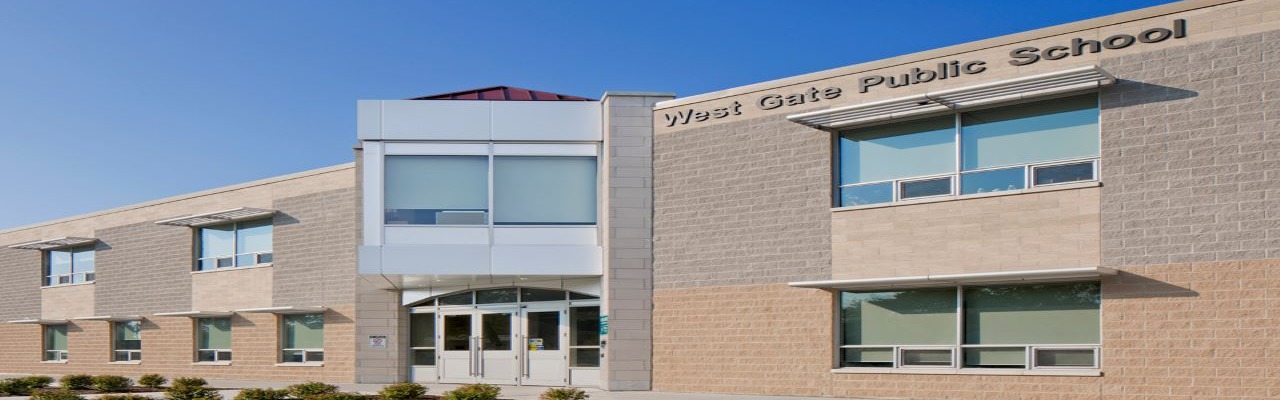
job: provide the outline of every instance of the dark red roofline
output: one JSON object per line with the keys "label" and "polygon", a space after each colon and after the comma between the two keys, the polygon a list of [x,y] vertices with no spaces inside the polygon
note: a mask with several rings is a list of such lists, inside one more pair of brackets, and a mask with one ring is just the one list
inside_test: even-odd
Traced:
{"label": "dark red roofline", "polygon": [[595,99],[520,88],[507,86],[490,87],[411,98],[410,100],[475,100],[498,101],[596,101]]}

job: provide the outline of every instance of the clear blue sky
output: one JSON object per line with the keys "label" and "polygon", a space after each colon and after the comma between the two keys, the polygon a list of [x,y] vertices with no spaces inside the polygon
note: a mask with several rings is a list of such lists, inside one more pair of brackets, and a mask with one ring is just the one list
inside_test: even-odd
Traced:
{"label": "clear blue sky", "polygon": [[0,188],[0,229],[351,161],[356,99],[394,99],[494,85],[508,85],[597,98],[605,90],[670,91],[686,96],[1094,17],[1170,2],[1165,0],[1079,0],[1067,2],[1016,0],[925,1],[483,1],[42,1],[0,0],[0,167],[5,181]]}

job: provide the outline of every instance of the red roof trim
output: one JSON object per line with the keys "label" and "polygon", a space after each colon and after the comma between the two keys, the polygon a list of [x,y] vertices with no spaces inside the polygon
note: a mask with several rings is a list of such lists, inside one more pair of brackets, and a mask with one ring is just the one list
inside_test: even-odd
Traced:
{"label": "red roof trim", "polygon": [[507,86],[495,86],[491,87],[412,98],[409,100],[477,100],[500,101],[595,101],[595,99],[520,88]]}

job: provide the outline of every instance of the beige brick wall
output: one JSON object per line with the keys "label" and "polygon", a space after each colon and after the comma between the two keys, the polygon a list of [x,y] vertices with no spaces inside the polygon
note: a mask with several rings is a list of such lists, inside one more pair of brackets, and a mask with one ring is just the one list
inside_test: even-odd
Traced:
{"label": "beige brick wall", "polygon": [[52,287],[40,289],[40,300],[42,311],[39,317],[43,319],[66,319],[96,315],[94,307],[95,285],[72,285],[70,286]]}
{"label": "beige brick wall", "polygon": [[275,271],[270,267],[196,273],[191,275],[192,281],[191,287],[192,309],[202,311],[226,311],[238,309],[272,307],[272,279]]}
{"label": "beige brick wall", "polygon": [[1098,266],[1100,222],[1099,188],[1093,187],[900,206],[832,212],[832,279],[845,279]]}

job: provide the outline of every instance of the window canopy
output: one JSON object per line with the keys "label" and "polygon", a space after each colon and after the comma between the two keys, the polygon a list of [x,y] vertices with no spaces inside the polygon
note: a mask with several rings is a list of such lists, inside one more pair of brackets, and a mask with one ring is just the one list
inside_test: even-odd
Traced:
{"label": "window canopy", "polygon": [[1046,282],[1091,279],[1114,275],[1118,271],[1103,267],[1053,269],[959,274],[913,276],[886,278],[790,282],[788,286],[807,288],[862,290],[940,286],[951,286],[961,284],[990,284]]}
{"label": "window canopy", "polygon": [[132,315],[112,316],[106,315],[108,316],[95,316],[72,318],[72,320],[81,321],[98,321],[115,322],[136,321],[140,321],[143,317],[136,315]]}
{"label": "window canopy", "polygon": [[40,250],[48,250],[73,247],[96,243],[99,240],[95,238],[77,237],[63,237],[54,239],[47,239],[10,245],[9,248],[17,249]]}
{"label": "window canopy", "polygon": [[241,309],[235,310],[235,312],[242,313],[263,313],[286,314],[301,314],[320,313],[325,311],[329,308],[322,306],[282,306],[278,307],[253,308],[245,309]]}
{"label": "window canopy", "polygon": [[230,311],[201,311],[193,310],[191,311],[183,311],[173,312],[155,313],[154,316],[169,317],[181,317],[200,318],[223,317],[231,316],[234,313]]}
{"label": "window canopy", "polygon": [[233,209],[178,217],[157,221],[155,224],[179,226],[196,227],[254,219],[268,217],[275,214],[276,210],[243,207]]}
{"label": "window canopy", "polygon": [[836,130],[888,120],[975,107],[1005,102],[1043,97],[1097,88],[1115,83],[1116,79],[1097,65],[1076,68],[951,89],[798,114],[787,116],[789,120],[819,129]]}
{"label": "window canopy", "polygon": [[7,321],[7,323],[14,324],[27,324],[50,325],[66,324],[69,321],[65,319],[21,319],[19,320],[15,320]]}

